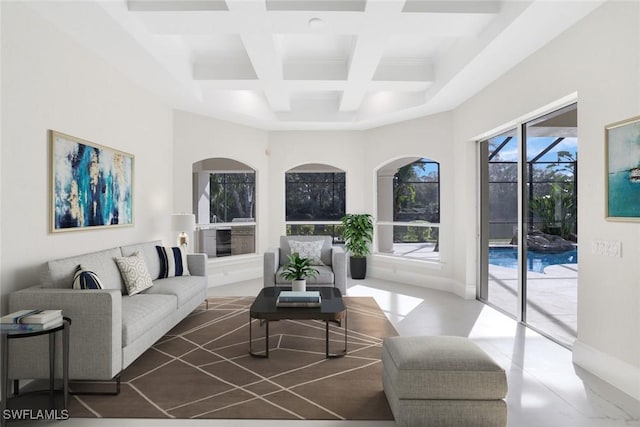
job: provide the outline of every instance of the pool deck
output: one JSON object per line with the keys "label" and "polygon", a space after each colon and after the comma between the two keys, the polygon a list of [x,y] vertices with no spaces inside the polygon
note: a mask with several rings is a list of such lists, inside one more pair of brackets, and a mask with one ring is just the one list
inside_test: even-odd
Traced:
{"label": "pool deck", "polygon": [[[544,273],[528,271],[527,276],[528,285],[527,296],[528,300],[526,318],[528,324],[553,337],[570,347],[577,336],[577,308],[578,264],[557,264],[544,267]],[[497,266],[489,264],[489,302],[515,317],[517,309],[517,269]],[[416,259],[436,261],[440,258],[439,252],[433,252],[435,245],[431,243],[395,243],[391,254]]]}
{"label": "pool deck", "polygon": [[[527,301],[526,320],[528,324],[570,346],[577,337],[577,299],[578,277],[578,264],[558,264],[546,267],[543,273],[527,271]],[[517,308],[517,269],[496,266],[489,264],[489,302],[515,316]]]}

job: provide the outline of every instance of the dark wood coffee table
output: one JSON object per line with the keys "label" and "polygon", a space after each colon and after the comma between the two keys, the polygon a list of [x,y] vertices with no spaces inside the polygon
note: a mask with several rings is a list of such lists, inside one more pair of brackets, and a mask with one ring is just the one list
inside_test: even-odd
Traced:
{"label": "dark wood coffee table", "polygon": [[[277,308],[276,303],[277,297],[282,290],[291,290],[291,288],[283,287],[265,287],[260,292],[250,308],[249,329],[249,352],[253,357],[269,358],[269,322],[288,319],[295,320],[320,320],[325,322],[326,327],[325,342],[325,353],[327,358],[334,358],[341,357],[347,354],[347,309],[339,289],[332,287],[307,288],[310,290],[315,290],[321,293],[321,306],[312,308]],[[344,326],[344,336],[345,346],[343,351],[331,354],[329,350],[329,322],[333,322],[339,326]],[[265,324],[265,352],[254,353],[252,347],[252,319],[259,319],[261,325]]]}

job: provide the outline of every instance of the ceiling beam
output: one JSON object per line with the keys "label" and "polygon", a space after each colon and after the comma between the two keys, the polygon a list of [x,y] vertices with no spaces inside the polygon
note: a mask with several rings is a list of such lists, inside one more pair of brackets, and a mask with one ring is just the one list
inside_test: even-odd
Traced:
{"label": "ceiling beam", "polygon": [[228,10],[225,0],[128,0],[127,3],[128,10],[133,11],[151,12],[158,11],[224,11]]}
{"label": "ceiling beam", "polygon": [[246,52],[251,62],[256,75],[264,84],[264,94],[274,111],[287,111],[291,109],[289,94],[283,83],[284,78],[282,54],[276,45],[266,14],[266,3],[262,1],[226,0],[230,11],[240,13],[244,18],[240,34]]}
{"label": "ceiling beam", "polygon": [[311,59],[307,60],[293,60],[284,62],[284,76],[285,80],[347,80],[347,75],[348,65],[346,60],[332,60]]}
{"label": "ceiling beam", "polygon": [[501,1],[481,0],[483,1],[473,0],[458,0],[454,1],[448,0],[444,1],[432,0],[407,0],[402,11],[408,13],[437,13],[492,14],[496,14],[500,12],[501,5]]}
{"label": "ceiling beam", "polygon": [[366,0],[266,0],[267,10],[274,11],[339,11],[346,12],[350,11],[361,12],[365,10]]}
{"label": "ceiling beam", "polygon": [[210,80],[254,80],[258,78],[250,62],[248,60],[244,62],[223,61],[219,62],[196,62],[193,66],[193,77],[195,81]]}
{"label": "ceiling beam", "polygon": [[405,0],[369,0],[366,7],[367,23],[368,30],[363,32],[357,39],[350,59],[348,76],[349,88],[343,92],[339,106],[339,111],[358,111],[369,89],[368,84],[372,81],[375,72],[385,51],[387,41],[391,36],[385,23],[396,18],[400,14]]}
{"label": "ceiling beam", "polygon": [[[153,10],[130,9],[147,27],[153,33],[159,35],[193,35],[238,34],[247,18],[229,1],[229,10],[188,10],[177,12],[163,9]],[[362,26],[368,26],[372,19],[370,12],[307,12],[302,20],[300,16],[305,12],[278,11],[265,11],[272,34],[332,34],[349,35],[358,34]],[[377,30],[395,34],[414,35],[422,37],[435,36],[465,36],[474,35],[478,28],[490,19],[490,15],[483,16],[484,20],[473,14],[430,14],[402,13],[398,11],[393,19],[376,19],[375,23]],[[329,24],[324,28],[315,30],[308,25],[308,20],[314,17],[320,18]],[[245,3],[259,5],[264,3],[250,1]]]}
{"label": "ceiling beam", "polygon": [[429,61],[397,58],[391,59],[382,59],[378,66],[373,78],[374,81],[418,81],[431,83],[435,80],[435,76],[433,68],[433,64]]}

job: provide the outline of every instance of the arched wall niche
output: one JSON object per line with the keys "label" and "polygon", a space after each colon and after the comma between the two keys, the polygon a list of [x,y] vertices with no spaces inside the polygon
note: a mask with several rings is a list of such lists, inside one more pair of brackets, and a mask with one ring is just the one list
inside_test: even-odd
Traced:
{"label": "arched wall niche", "polygon": [[440,183],[440,162],[425,154],[404,156],[391,159],[379,165],[375,170],[376,190],[376,245],[375,249],[377,253],[421,260],[439,261]]}

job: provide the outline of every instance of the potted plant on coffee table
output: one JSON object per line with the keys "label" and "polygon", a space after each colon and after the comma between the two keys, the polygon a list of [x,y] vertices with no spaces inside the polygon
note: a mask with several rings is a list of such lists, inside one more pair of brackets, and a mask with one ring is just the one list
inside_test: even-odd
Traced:
{"label": "potted plant on coffee table", "polygon": [[299,253],[296,252],[288,256],[288,261],[284,266],[281,275],[284,279],[292,281],[292,290],[297,291],[306,291],[306,279],[316,277],[319,275],[319,271],[310,264],[312,260],[309,258],[300,257]]}
{"label": "potted plant on coffee table", "polygon": [[372,243],[373,235],[373,227],[372,216],[369,214],[347,214],[341,219],[343,227],[343,236],[345,240],[345,249],[351,253],[350,261],[351,277],[354,279],[364,279],[366,275],[366,255],[370,253],[370,249],[369,245]]}

